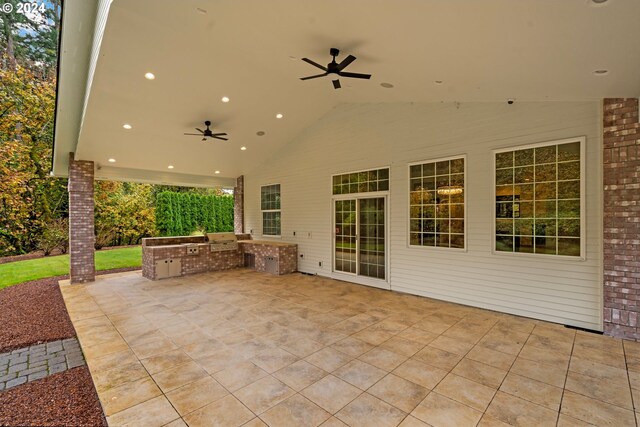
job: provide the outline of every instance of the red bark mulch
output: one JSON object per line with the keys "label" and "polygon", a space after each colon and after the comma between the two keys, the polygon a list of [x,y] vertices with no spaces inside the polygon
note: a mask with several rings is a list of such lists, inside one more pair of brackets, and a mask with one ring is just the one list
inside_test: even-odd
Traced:
{"label": "red bark mulch", "polygon": [[28,383],[0,392],[0,425],[5,426],[108,426],[99,402],[88,368],[84,366],[75,368],[32,382]]}

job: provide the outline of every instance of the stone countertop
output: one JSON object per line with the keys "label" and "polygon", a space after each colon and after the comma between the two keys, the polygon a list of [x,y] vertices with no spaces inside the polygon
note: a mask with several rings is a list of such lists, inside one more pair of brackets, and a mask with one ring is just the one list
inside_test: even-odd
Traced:
{"label": "stone countertop", "polygon": [[144,246],[144,250],[162,249],[173,248],[181,248],[189,246],[200,246],[198,247],[206,246],[210,245],[209,241],[204,243],[182,243],[178,244],[162,245]]}
{"label": "stone countertop", "polygon": [[239,240],[238,243],[241,244],[254,244],[258,245],[277,246],[281,246],[288,247],[297,246],[297,244],[291,243],[281,242],[266,240]]}

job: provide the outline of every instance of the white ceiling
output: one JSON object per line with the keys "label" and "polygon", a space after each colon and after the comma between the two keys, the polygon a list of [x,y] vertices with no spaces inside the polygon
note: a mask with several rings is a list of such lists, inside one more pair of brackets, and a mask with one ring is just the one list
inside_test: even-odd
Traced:
{"label": "white ceiling", "polygon": [[[508,97],[519,101],[583,100],[640,96],[640,0],[611,0],[600,6],[589,0],[240,0],[116,0],[112,2],[75,158],[94,161],[115,177],[125,180],[131,170],[142,170],[168,181],[177,173],[204,176],[236,177],[250,171],[339,103],[428,102],[505,102]],[[372,73],[371,80],[341,79],[343,89],[334,90],[329,77],[301,82],[299,78],[321,72],[299,59],[305,56],[322,64],[330,62],[329,47],[341,48],[340,60],[350,53],[358,58],[346,71]],[[204,119],[213,121],[215,131],[228,132],[230,141],[207,140],[182,134],[203,126]],[[149,70],[158,77],[151,82],[143,77]],[[606,76],[593,75],[597,69],[608,69]],[[123,130],[122,123],[131,123],[133,130]],[[395,85],[390,89],[379,86],[383,82]],[[284,114],[284,119],[275,119],[276,112]],[[222,104],[223,95],[232,100]]]}

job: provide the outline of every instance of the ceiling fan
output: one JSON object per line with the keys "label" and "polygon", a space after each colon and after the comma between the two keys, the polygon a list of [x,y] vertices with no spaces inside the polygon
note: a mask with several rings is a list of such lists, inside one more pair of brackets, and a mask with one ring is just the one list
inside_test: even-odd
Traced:
{"label": "ceiling fan", "polygon": [[214,138],[226,141],[229,139],[223,137],[228,135],[226,134],[228,133],[213,133],[210,128],[212,122],[207,120],[203,123],[206,125],[206,129],[204,131],[198,128],[194,128],[199,132],[199,134],[187,133],[183,134],[186,135],[203,136],[202,141],[206,141],[207,137],[212,138]]}
{"label": "ceiling fan", "polygon": [[[330,48],[330,54],[333,58],[331,62],[325,67],[307,58],[302,58],[302,60],[326,72],[316,75],[301,78],[301,80],[305,80],[317,78],[333,74],[342,77],[365,79],[369,79],[372,75],[368,74],[363,74],[342,71],[356,59],[356,57],[352,55],[347,56],[342,62],[338,63],[336,62],[336,58],[339,54],[339,49],[335,48]],[[334,88],[337,89],[341,88],[340,82],[337,78],[332,80]]]}

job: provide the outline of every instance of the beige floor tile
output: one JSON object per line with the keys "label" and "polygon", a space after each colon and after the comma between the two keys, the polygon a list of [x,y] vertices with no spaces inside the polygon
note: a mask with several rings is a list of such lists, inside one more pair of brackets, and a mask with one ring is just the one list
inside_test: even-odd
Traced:
{"label": "beige floor tile", "polygon": [[565,387],[568,390],[578,393],[582,395],[632,410],[633,408],[629,384],[626,378],[616,381],[610,380],[606,381],[577,373],[569,370]]}
{"label": "beige floor tile", "polygon": [[384,342],[391,338],[395,335],[394,333],[380,330],[372,330],[371,328],[367,328],[357,333],[352,335],[355,338],[368,343],[375,346],[379,345]]}
{"label": "beige floor tile", "polygon": [[348,426],[337,418],[332,416],[331,418],[330,418],[321,425],[321,427],[348,427]]}
{"label": "beige floor tile", "polygon": [[340,419],[351,427],[395,427],[405,418],[407,414],[396,408],[367,393],[363,393],[337,413],[336,417]]}
{"label": "beige floor tile", "polygon": [[394,336],[380,345],[380,347],[394,352],[405,356],[410,357],[414,355],[425,346],[424,344],[396,336]]}
{"label": "beige floor tile", "polygon": [[212,377],[206,377],[166,393],[166,396],[181,416],[183,416],[196,410],[229,394],[230,393],[216,381]]}
{"label": "beige floor tile", "polygon": [[594,427],[595,425],[566,415],[561,413],[558,420],[557,427]]}
{"label": "beige floor tile", "polygon": [[532,346],[547,350],[551,350],[563,354],[571,354],[573,347],[573,340],[560,340],[545,336],[536,335],[532,334],[527,341],[526,345]]}
{"label": "beige floor tile", "polygon": [[386,371],[390,372],[405,361],[407,357],[391,351],[378,347],[375,348],[360,356],[359,359],[363,361]]}
{"label": "beige floor tile", "polygon": [[273,407],[260,416],[269,426],[294,427],[305,426],[314,427],[319,425],[328,419],[331,415],[327,412],[309,400],[299,394],[296,394]]}
{"label": "beige floor tile", "polygon": [[140,362],[136,360],[135,362],[122,365],[106,370],[92,373],[92,376],[96,389],[99,393],[128,382],[149,376],[147,372]]}
{"label": "beige floor tile", "polygon": [[352,360],[352,357],[330,347],[327,347],[305,358],[306,361],[315,365],[328,372],[332,372]]}
{"label": "beige floor tile", "polygon": [[112,426],[161,426],[176,420],[180,417],[164,396],[159,396],[152,399],[107,417],[108,424]]}
{"label": "beige floor tile", "polygon": [[242,425],[242,427],[268,427],[268,425],[261,420],[262,419],[256,417],[256,418],[253,419],[245,424]]}
{"label": "beige floor tile", "polygon": [[452,353],[427,345],[427,346],[414,355],[413,358],[428,364],[448,371],[454,368],[459,363],[463,356]]}
{"label": "beige floor tile", "polygon": [[99,397],[106,416],[110,416],[128,408],[135,406],[141,403],[161,395],[161,391],[150,377],[146,377],[135,381],[128,382],[118,387],[112,388],[106,391],[99,393]]}
{"label": "beige floor tile", "polygon": [[498,391],[488,408],[486,414],[514,426],[555,426],[557,418],[557,412],[541,406],[500,391]]}
{"label": "beige floor tile", "polygon": [[567,353],[562,353],[548,349],[544,349],[526,344],[522,349],[518,356],[519,357],[530,360],[563,367],[568,368],[569,362],[571,355]]}
{"label": "beige floor tile", "polygon": [[414,326],[421,329],[433,334],[440,335],[448,329],[454,324],[450,323],[445,323],[439,320],[428,317],[416,323]]}
{"label": "beige floor tile", "polygon": [[308,356],[320,350],[325,347],[325,345],[311,339],[303,338],[298,338],[296,339],[291,339],[284,342],[280,347],[294,355],[298,357],[303,358]]}
{"label": "beige floor tile", "polygon": [[509,373],[503,382],[500,388],[501,391],[521,398],[548,408],[555,411],[559,411],[563,390],[560,388],[525,377],[513,373]]}
{"label": "beige floor tile", "polygon": [[357,357],[361,355],[375,347],[368,343],[353,337],[349,337],[330,345],[335,349],[349,355],[353,357]]}
{"label": "beige floor tile", "polygon": [[191,427],[208,427],[212,426],[231,427],[241,426],[254,418],[256,416],[237,399],[233,395],[228,395],[207,405],[185,416],[184,421]]}
{"label": "beige floor tile", "polygon": [[386,375],[388,372],[374,366],[359,360],[353,360],[332,373],[334,375],[363,390],[366,390]]}
{"label": "beige floor tile", "polygon": [[197,363],[210,374],[213,374],[245,361],[246,360],[242,353],[236,350],[230,349],[226,349],[219,351],[200,359],[195,360]]}
{"label": "beige floor tile", "polygon": [[396,368],[393,373],[416,384],[424,387],[428,389],[432,389],[447,375],[448,371],[429,365],[412,358],[408,360]]}
{"label": "beige floor tile", "polygon": [[182,350],[193,359],[200,359],[210,355],[218,351],[222,350],[226,348],[224,344],[219,341],[215,339],[211,338],[203,341],[197,341],[185,346],[181,348]]}
{"label": "beige floor tile", "polygon": [[429,425],[410,415],[409,415],[400,423],[398,427],[429,427]]}
{"label": "beige floor tile", "polygon": [[219,335],[214,338],[226,345],[232,345],[247,341],[254,338],[254,334],[253,334],[246,330],[242,329],[236,330],[223,335]]}
{"label": "beige floor tile", "polygon": [[207,372],[196,363],[191,361],[171,369],[152,374],[154,380],[163,391],[165,393],[169,391],[180,387],[208,376]]}
{"label": "beige floor tile", "polygon": [[167,338],[160,338],[147,342],[136,345],[132,345],[131,348],[139,359],[144,359],[174,350],[178,348],[172,341]]}
{"label": "beige floor tile", "polygon": [[448,374],[437,386],[434,391],[444,396],[483,412],[485,411],[495,394],[497,390],[491,387],[486,386],[476,382],[454,374]]}
{"label": "beige floor tile", "polygon": [[326,376],[327,372],[303,360],[300,360],[274,373],[272,375],[296,391],[299,391],[307,387]]}
{"label": "beige floor tile", "polygon": [[104,356],[109,355],[113,353],[129,350],[129,347],[125,341],[121,339],[102,343],[92,346],[88,346],[82,345],[82,350],[86,359],[89,360],[96,358],[100,358]]}
{"label": "beige floor tile", "polygon": [[482,338],[478,344],[485,347],[508,354],[512,354],[516,355],[520,352],[529,336],[527,333],[522,333],[506,332],[495,328]]}
{"label": "beige floor tile", "polygon": [[209,340],[211,337],[203,331],[199,329],[193,329],[180,333],[176,333],[172,336],[167,335],[176,345],[180,347],[184,347]]}
{"label": "beige floor tile", "polygon": [[424,345],[428,344],[436,338],[437,338],[438,334],[426,331],[417,327],[413,326],[404,330],[397,335],[398,337],[411,340],[420,343]]}
{"label": "beige floor tile", "polygon": [[414,410],[411,415],[421,420],[434,427],[446,427],[455,426],[457,427],[476,426],[483,413],[432,391]]}
{"label": "beige floor tile", "polygon": [[180,349],[176,349],[168,352],[145,359],[142,359],[141,362],[150,374],[154,374],[162,371],[171,369],[179,365],[192,361],[190,357]]}
{"label": "beige floor tile", "polygon": [[250,361],[259,367],[269,373],[272,373],[285,367],[297,361],[298,357],[290,353],[283,349],[275,347],[277,348],[270,348],[260,353]]}
{"label": "beige floor tile", "polygon": [[629,426],[634,425],[635,421],[634,413],[629,410],[597,400],[566,390],[564,393],[561,410],[561,413],[569,416],[595,425],[622,426]]}
{"label": "beige floor tile", "polygon": [[504,353],[481,346],[476,346],[466,354],[466,358],[492,366],[504,370],[509,370],[516,358],[516,355]]}
{"label": "beige floor tile", "polygon": [[564,387],[567,374],[567,367],[548,364],[533,361],[518,357],[514,363],[510,371],[511,372],[558,387]]}
{"label": "beige floor tile", "polygon": [[111,369],[120,366],[136,362],[138,359],[130,349],[125,350],[109,354],[102,357],[87,359],[87,363],[92,372],[98,372]]}
{"label": "beige floor tile", "polygon": [[362,393],[358,388],[332,375],[328,375],[300,392],[303,395],[333,415]]}
{"label": "beige floor tile", "polygon": [[270,376],[267,376],[235,392],[234,395],[246,406],[257,415],[259,415],[270,408],[276,405],[280,402],[295,394],[295,391],[282,382]]}
{"label": "beige floor tile", "polygon": [[268,373],[250,361],[244,361],[213,374],[213,378],[214,378],[227,389],[233,392],[253,383],[258,380],[267,376]]}
{"label": "beige floor tile", "polygon": [[507,373],[507,371],[465,358],[452,370],[453,373],[466,378],[496,389],[499,387]]}
{"label": "beige floor tile", "polygon": [[453,338],[446,337],[448,336],[441,335],[432,341],[429,345],[430,347],[434,347],[451,353],[463,356],[471,350],[476,343],[463,341]]}
{"label": "beige floor tile", "polygon": [[477,426],[480,427],[511,427],[511,425],[504,422],[488,415],[484,414],[481,419]]}
{"label": "beige floor tile", "polygon": [[186,423],[181,418],[176,420],[175,420],[164,426],[162,427],[188,427]]}
{"label": "beige floor tile", "polygon": [[626,369],[622,369],[599,363],[587,360],[581,359],[577,357],[572,357],[569,366],[569,371],[576,372],[580,374],[603,380],[617,382],[624,382],[630,380],[631,375],[628,376],[628,373]]}
{"label": "beige floor tile", "polygon": [[430,390],[402,378],[393,374],[389,374],[379,381],[366,392],[382,400],[407,413],[409,413],[426,397]]}

